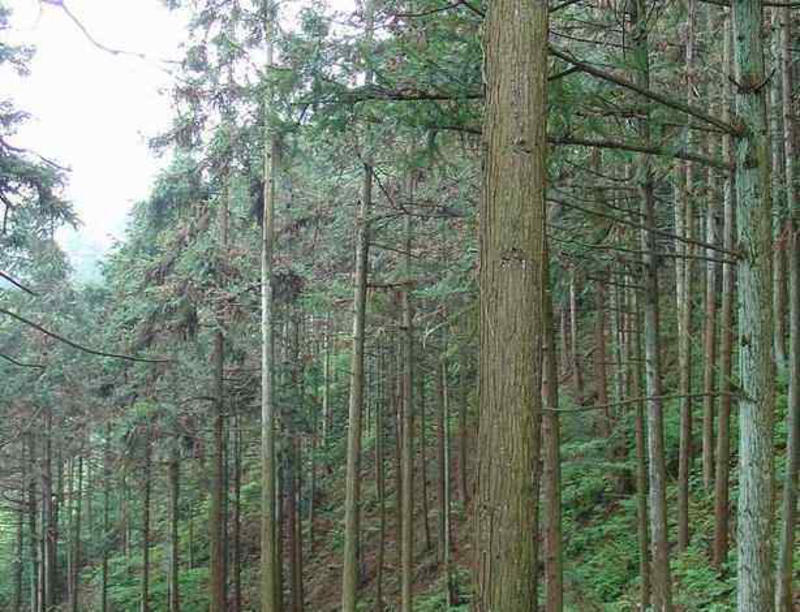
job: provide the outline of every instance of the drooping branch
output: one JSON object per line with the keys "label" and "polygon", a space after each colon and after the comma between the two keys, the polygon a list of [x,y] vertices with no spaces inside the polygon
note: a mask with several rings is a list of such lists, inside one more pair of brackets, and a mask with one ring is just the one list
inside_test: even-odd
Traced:
{"label": "drooping branch", "polygon": [[646,88],[639,86],[628,80],[579,60],[564,52],[559,50],[551,45],[549,49],[550,54],[580,69],[581,71],[639,94],[649,99],[713,125],[734,136],[738,136],[741,131],[734,126],[697,108]]}
{"label": "drooping branch", "polygon": [[42,364],[30,363],[21,362],[14,358],[6,354],[0,353],[0,358],[1,358],[15,365],[20,367],[31,368],[44,369],[46,366]]}
{"label": "drooping branch", "polygon": [[33,296],[37,296],[37,293],[20,282],[7,273],[0,269],[0,278],[3,278],[12,284],[28,294]]}
{"label": "drooping branch", "polygon": [[55,332],[51,331],[19,314],[0,307],[0,313],[11,317],[16,320],[76,349],[89,354],[123,360],[136,362],[153,363],[169,363],[174,360],[169,359],[158,359],[146,358],[114,353],[94,349],[78,343],[63,336]]}

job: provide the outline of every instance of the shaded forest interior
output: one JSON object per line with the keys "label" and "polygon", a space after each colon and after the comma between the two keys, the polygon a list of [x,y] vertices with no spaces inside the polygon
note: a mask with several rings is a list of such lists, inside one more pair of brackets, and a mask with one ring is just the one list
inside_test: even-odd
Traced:
{"label": "shaded forest interior", "polygon": [[[475,610],[481,612],[620,610],[788,611],[800,609],[800,564],[796,540],[800,358],[800,249],[797,163],[798,5],[757,0],[564,0],[364,0],[346,10],[311,1],[280,5],[267,0],[168,0],[164,8],[187,12],[190,43],[174,73],[172,127],[150,143],[169,163],[131,213],[125,238],[104,257],[100,281],[78,280],[54,232],[79,221],[64,193],[70,172],[47,156],[15,145],[15,129],[28,118],[10,99],[0,98],[0,592],[3,610],[235,611]],[[25,72],[32,51],[3,41],[12,14],[0,0],[0,68]],[[121,53],[97,41],[66,2],[40,1],[81,29],[98,53]]]}

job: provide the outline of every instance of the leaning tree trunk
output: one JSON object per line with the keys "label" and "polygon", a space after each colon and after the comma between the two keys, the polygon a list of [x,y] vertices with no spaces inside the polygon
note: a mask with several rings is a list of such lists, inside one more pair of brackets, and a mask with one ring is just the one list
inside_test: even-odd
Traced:
{"label": "leaning tree trunk", "polygon": [[546,173],[546,110],[548,5],[542,0],[497,0],[490,3],[485,32],[486,104],[483,135],[486,149],[483,192],[480,209],[480,327],[478,493],[476,504],[476,575],[475,608],[479,611],[527,612],[535,603],[537,574],[536,519],[539,433],[536,429],[541,406],[542,276],[544,241],[544,192]]}
{"label": "leaning tree trunk", "polygon": [[739,357],[741,391],[739,405],[739,491],[737,533],[737,604],[739,612],[764,612],[774,608],[772,571],[773,465],[774,371],[772,357],[773,340],[770,169],[770,155],[765,103],[765,74],[762,41],[762,0],[733,0],[735,82],[737,86],[735,101],[736,114],[743,129],[736,142],[735,155],[739,261],[738,271]]}

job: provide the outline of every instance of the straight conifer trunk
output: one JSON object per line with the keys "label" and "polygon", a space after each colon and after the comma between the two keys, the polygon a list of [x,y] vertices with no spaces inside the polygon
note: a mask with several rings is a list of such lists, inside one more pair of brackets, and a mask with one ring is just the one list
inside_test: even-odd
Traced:
{"label": "straight conifer trunk", "polygon": [[774,594],[772,545],[773,501],[773,428],[774,396],[772,284],[772,230],[770,184],[770,155],[766,113],[761,0],[733,0],[734,56],[736,90],[735,101],[736,114],[743,127],[743,133],[737,138],[735,153],[739,261],[738,266],[739,361],[741,390],[739,404],[739,490],[737,532],[737,604],[739,612],[766,612],[774,608]]}
{"label": "straight conifer trunk", "polygon": [[[641,233],[642,262],[644,269],[644,347],[647,406],[647,419],[649,486],[650,538],[652,549],[652,603],[656,612],[668,612],[672,609],[668,538],[667,533],[666,478],[664,443],[663,409],[661,397],[660,337],[658,267],[656,252],[655,232],[647,230],[656,228],[654,183],[650,162],[646,156],[640,154],[637,165],[637,179],[640,191],[640,212],[646,228]],[[650,88],[648,41],[645,0],[634,0],[631,6],[632,11],[631,22],[636,69],[633,80],[641,87]],[[642,144],[650,143],[650,130],[646,116],[637,126]]]}
{"label": "straight conifer trunk", "polygon": [[145,425],[144,440],[144,461],[142,515],[141,521],[142,529],[141,545],[142,555],[141,603],[141,608],[140,612],[149,612],[149,589],[150,585],[149,580],[150,576],[149,557],[150,523],[151,481],[152,453],[150,434],[150,423]]}
{"label": "straight conifer trunk", "polygon": [[[364,383],[364,354],[366,307],[366,292],[369,256],[369,212],[371,207],[373,170],[368,157],[364,163],[362,192],[355,219],[355,263],[352,329],[352,349],[350,373],[350,389],[348,413],[346,480],[345,487],[345,538],[342,583],[342,612],[356,612],[359,570],[358,564],[360,480],[359,469],[360,464]],[[367,1],[367,37],[371,42],[372,28],[372,1]],[[371,82],[371,73],[367,72],[366,83]]]}
{"label": "straight conifer trunk", "polygon": [[[277,151],[270,120],[272,93],[268,92],[265,100],[264,167],[264,205],[262,221],[261,255],[261,457],[262,498],[261,503],[261,577],[260,584],[262,612],[280,612],[281,601],[276,569],[279,565],[280,553],[276,538],[276,518],[275,507],[276,487],[274,401],[274,314],[272,281],[273,271],[275,177],[277,170]],[[271,0],[264,0],[266,21],[265,30],[267,49],[267,70],[273,70],[273,41],[275,9]]]}
{"label": "straight conifer trunk", "polygon": [[561,482],[560,449],[560,426],[558,412],[559,398],[557,357],[553,316],[552,293],[549,278],[549,249],[543,267],[545,277],[543,278],[544,294],[543,311],[544,341],[542,398],[544,405],[542,416],[542,490],[544,505],[543,551],[545,575],[545,612],[560,612],[563,608],[563,563],[561,541]]}
{"label": "straight conifer trunk", "polygon": [[170,547],[169,570],[170,581],[169,598],[169,612],[179,612],[180,608],[179,556],[179,536],[178,532],[179,516],[180,466],[179,459],[178,441],[175,441],[172,451],[172,456],[169,463],[170,505]]}
{"label": "straight conifer trunk", "polygon": [[480,209],[480,329],[478,485],[475,526],[476,582],[474,608],[479,612],[527,612],[535,605],[537,573],[536,521],[538,461],[541,366],[544,227],[544,190],[546,171],[546,137],[548,5],[543,0],[497,0],[490,3],[484,32],[486,104],[483,135],[485,150],[483,190]]}
{"label": "straight conifer trunk", "polygon": [[[733,310],[735,287],[734,264],[728,260],[722,265],[722,296],[720,314],[719,387],[720,399],[716,443],[716,460],[714,484],[714,508],[715,520],[712,564],[717,570],[721,569],[727,558],[728,551],[729,517],[730,416],[732,399]],[[728,11],[723,26],[723,38],[722,119],[727,121],[730,115],[731,93],[730,81],[732,52],[731,17]],[[725,177],[723,199],[723,248],[730,252],[734,247],[735,215],[735,196],[734,175],[730,173]],[[724,134],[722,158],[733,164],[733,153],[730,135]]]}
{"label": "straight conifer trunk", "polygon": [[789,612],[792,608],[792,573],[797,512],[798,465],[800,461],[798,442],[800,435],[800,338],[800,222],[800,214],[797,210],[794,164],[795,160],[795,129],[792,99],[793,92],[791,18],[790,7],[783,7],[782,12],[781,42],[782,46],[782,83],[783,139],[786,186],[786,204],[791,213],[789,224],[788,264],[789,272],[789,383],[787,419],[787,464],[781,504],[781,528],[779,542],[778,564],[776,572],[776,609],[780,612]]}
{"label": "straight conifer trunk", "polygon": [[[678,199],[675,207],[676,245],[676,253],[680,256],[676,261],[676,298],[677,330],[680,408],[680,420],[677,521],[678,541],[678,551],[684,551],[689,543],[689,475],[692,458],[692,410],[691,385],[692,362],[691,358],[692,310],[691,290],[692,286],[692,247],[684,241],[693,237],[694,165],[685,160],[682,164],[682,173]],[[695,100],[695,50],[696,0],[687,0],[686,78],[687,103],[691,105]],[[687,116],[684,137],[685,150],[691,150],[694,141]]]}

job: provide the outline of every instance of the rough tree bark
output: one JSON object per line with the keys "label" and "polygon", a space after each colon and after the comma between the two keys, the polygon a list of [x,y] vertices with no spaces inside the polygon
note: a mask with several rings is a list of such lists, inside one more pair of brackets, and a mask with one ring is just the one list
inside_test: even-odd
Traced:
{"label": "rough tree bark", "polygon": [[739,257],[738,264],[739,362],[741,390],[739,404],[739,492],[737,530],[737,604],[739,612],[765,612],[774,608],[774,583],[772,578],[773,458],[774,453],[772,437],[774,398],[772,283],[772,230],[770,184],[770,155],[766,113],[761,0],[733,0],[735,108],[742,130],[735,147],[738,242]]}
{"label": "rough tree bark", "polygon": [[535,605],[537,572],[536,516],[539,443],[538,418],[541,406],[542,276],[544,241],[544,188],[546,172],[546,86],[548,7],[542,0],[498,0],[490,4],[485,27],[486,106],[483,135],[485,152],[483,193],[480,208],[480,325],[478,495],[475,506],[476,577],[475,608],[479,611],[523,612]]}

